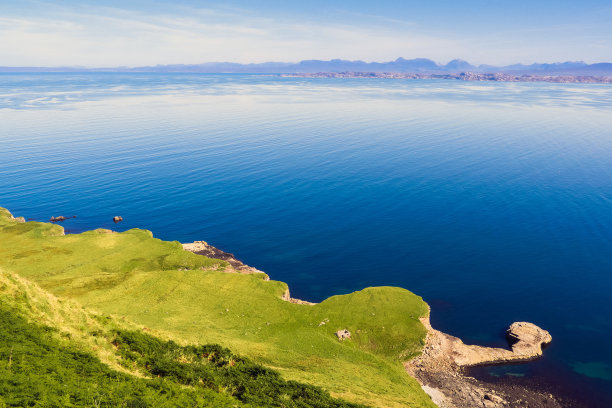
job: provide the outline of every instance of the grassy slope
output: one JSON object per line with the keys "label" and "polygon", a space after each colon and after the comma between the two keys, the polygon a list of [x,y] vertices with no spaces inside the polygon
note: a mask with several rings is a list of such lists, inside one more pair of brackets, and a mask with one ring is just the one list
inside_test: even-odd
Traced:
{"label": "grassy slope", "polygon": [[19,312],[0,303],[0,362],[0,407],[21,407],[25,406],[48,407],[117,407],[121,406],[134,407],[197,407],[226,408],[251,407],[226,394],[207,389],[186,387],[179,383],[163,379],[147,380],[123,373],[111,369],[90,353],[81,352],[55,336],[54,330],[28,321]]}
{"label": "grassy slope", "polygon": [[[279,299],[286,288],[284,283],[264,280],[262,275],[241,275],[222,272],[223,263],[183,251],[179,243],[165,242],[152,238],[148,231],[132,230],[118,234],[107,234],[94,231],[76,235],[63,236],[61,227],[44,223],[15,223],[8,212],[0,209],[0,267],[32,280],[56,295],[77,300],[84,305],[145,326],[181,343],[219,343],[237,352],[281,371],[285,377],[318,385],[345,399],[375,406],[434,406],[416,382],[405,373],[400,362],[419,352],[426,331],[417,319],[428,311],[420,297],[400,288],[371,288],[348,295],[335,296],[315,306],[290,304]],[[351,331],[353,340],[338,342],[333,333],[344,327]]]}
{"label": "grassy slope", "polygon": [[[0,406],[75,407],[214,407],[356,408],[360,406],[331,398],[326,392],[313,386],[281,380],[280,375],[217,345],[180,346],[171,341],[164,341],[144,332],[142,327],[130,327],[116,321],[111,317],[85,310],[74,301],[59,299],[23,278],[7,272],[0,272]],[[112,368],[102,363],[96,354],[101,354]],[[117,363],[126,368],[120,373],[117,369]],[[145,375],[150,379],[139,378]]]}

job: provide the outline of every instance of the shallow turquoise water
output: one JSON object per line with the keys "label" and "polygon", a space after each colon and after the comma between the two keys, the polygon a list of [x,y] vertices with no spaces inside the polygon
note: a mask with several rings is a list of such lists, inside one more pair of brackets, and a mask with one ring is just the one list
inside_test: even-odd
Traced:
{"label": "shallow turquoise water", "polygon": [[[4,74],[0,76],[0,205],[28,218],[45,220],[54,215],[78,215],[63,226],[74,232],[99,227],[151,229],[157,237],[182,241],[205,240],[289,284],[294,296],[314,301],[374,285],[402,286],[423,296],[432,306],[433,325],[475,344],[505,345],[503,331],[511,321],[529,320],[551,331],[554,341],[541,361],[523,366],[491,369],[483,374],[525,376],[559,384],[577,384],[591,395],[610,398],[612,354],[607,336],[612,330],[612,108],[612,85],[345,79],[307,79],[241,75],[102,74]],[[110,218],[121,214],[125,221],[115,227]]]}

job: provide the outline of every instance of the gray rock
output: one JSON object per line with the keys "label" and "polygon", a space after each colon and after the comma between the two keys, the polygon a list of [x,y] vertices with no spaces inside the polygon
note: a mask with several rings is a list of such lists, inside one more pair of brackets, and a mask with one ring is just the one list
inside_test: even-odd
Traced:
{"label": "gray rock", "polygon": [[342,330],[340,330],[336,332],[336,336],[337,336],[339,340],[346,340],[351,338],[351,336],[350,332],[346,329]]}

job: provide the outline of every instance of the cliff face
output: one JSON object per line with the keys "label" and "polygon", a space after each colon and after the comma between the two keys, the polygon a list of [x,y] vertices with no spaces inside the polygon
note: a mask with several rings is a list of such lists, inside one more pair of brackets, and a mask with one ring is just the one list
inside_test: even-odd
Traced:
{"label": "cliff face", "polygon": [[[442,407],[511,406],[518,397],[503,390],[493,389],[463,375],[461,368],[470,365],[531,359],[541,354],[541,345],[551,341],[548,333],[528,323],[516,323],[510,327],[509,336],[513,341],[511,350],[466,345],[459,339],[434,330],[429,323],[427,306],[421,298],[401,288],[379,287],[331,297],[318,304],[311,304],[291,298],[286,284],[271,280],[262,272],[245,264],[232,255],[201,241],[183,245],[155,239],[148,230],[131,230],[120,233],[104,230],[65,235],[61,227],[50,223],[22,222],[0,207],[0,269],[38,284],[52,295],[64,299],[70,299],[97,312],[113,315],[179,342],[223,344],[258,362],[281,370],[284,377],[323,387],[335,396],[375,407],[432,407],[432,399]],[[521,399],[530,401],[530,407],[559,405],[541,405],[555,400],[538,394],[521,391]],[[348,334],[339,342],[338,331]]]}

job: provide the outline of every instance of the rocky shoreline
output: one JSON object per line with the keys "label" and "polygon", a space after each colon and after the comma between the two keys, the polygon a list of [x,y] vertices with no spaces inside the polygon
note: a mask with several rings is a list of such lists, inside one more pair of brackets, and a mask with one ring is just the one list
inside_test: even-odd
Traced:
{"label": "rocky shoreline", "polygon": [[405,363],[406,371],[415,378],[440,408],[484,407],[489,408],[516,407],[543,407],[558,408],[563,406],[557,398],[546,391],[508,384],[496,384],[479,381],[467,375],[466,368],[477,365],[504,364],[520,361],[527,361],[535,359],[542,355],[542,347],[551,342],[552,338],[548,332],[531,323],[523,322],[513,323],[507,331],[508,339],[513,342],[511,350],[470,345],[466,345],[458,338],[433,329],[427,317],[421,319],[428,332],[422,355]]}
{"label": "rocky shoreline", "polygon": [[223,251],[211,245],[204,241],[193,241],[195,242],[182,244],[183,248],[188,251],[211,258],[222,260],[228,262],[233,270],[239,273],[243,273],[247,274],[252,273],[264,273],[264,272],[244,264],[243,262],[235,258],[233,254]]}
{"label": "rocky shoreline", "polygon": [[[235,272],[247,274],[256,273],[261,273],[265,275],[265,279],[269,280],[268,275],[264,272],[244,264],[243,262],[239,260],[232,254],[221,250],[211,245],[204,241],[193,241],[195,242],[182,244],[184,249],[193,253],[206,256],[210,258],[227,261],[230,265],[230,270]],[[314,305],[314,303],[291,297],[289,289],[288,288],[282,296],[282,299],[291,303],[299,304]]]}
{"label": "rocky shoreline", "polygon": [[[405,370],[418,381],[423,389],[440,408],[463,408],[472,407],[495,408],[531,407],[538,408],[559,408],[564,407],[559,399],[546,391],[514,384],[492,383],[477,380],[466,373],[468,367],[479,365],[513,363],[532,360],[542,356],[543,348],[552,341],[551,335],[546,331],[531,323],[523,322],[515,322],[508,329],[507,336],[511,344],[511,349],[492,348],[465,344],[458,338],[436,330],[431,326],[429,316],[420,319],[427,330],[426,344],[420,356],[405,363]],[[232,254],[223,251],[203,241],[183,244],[183,248],[188,251],[229,262],[231,271],[242,273],[264,273],[257,269],[246,265]],[[299,304],[313,305],[314,303],[291,298],[288,288],[281,298],[286,301]]]}

